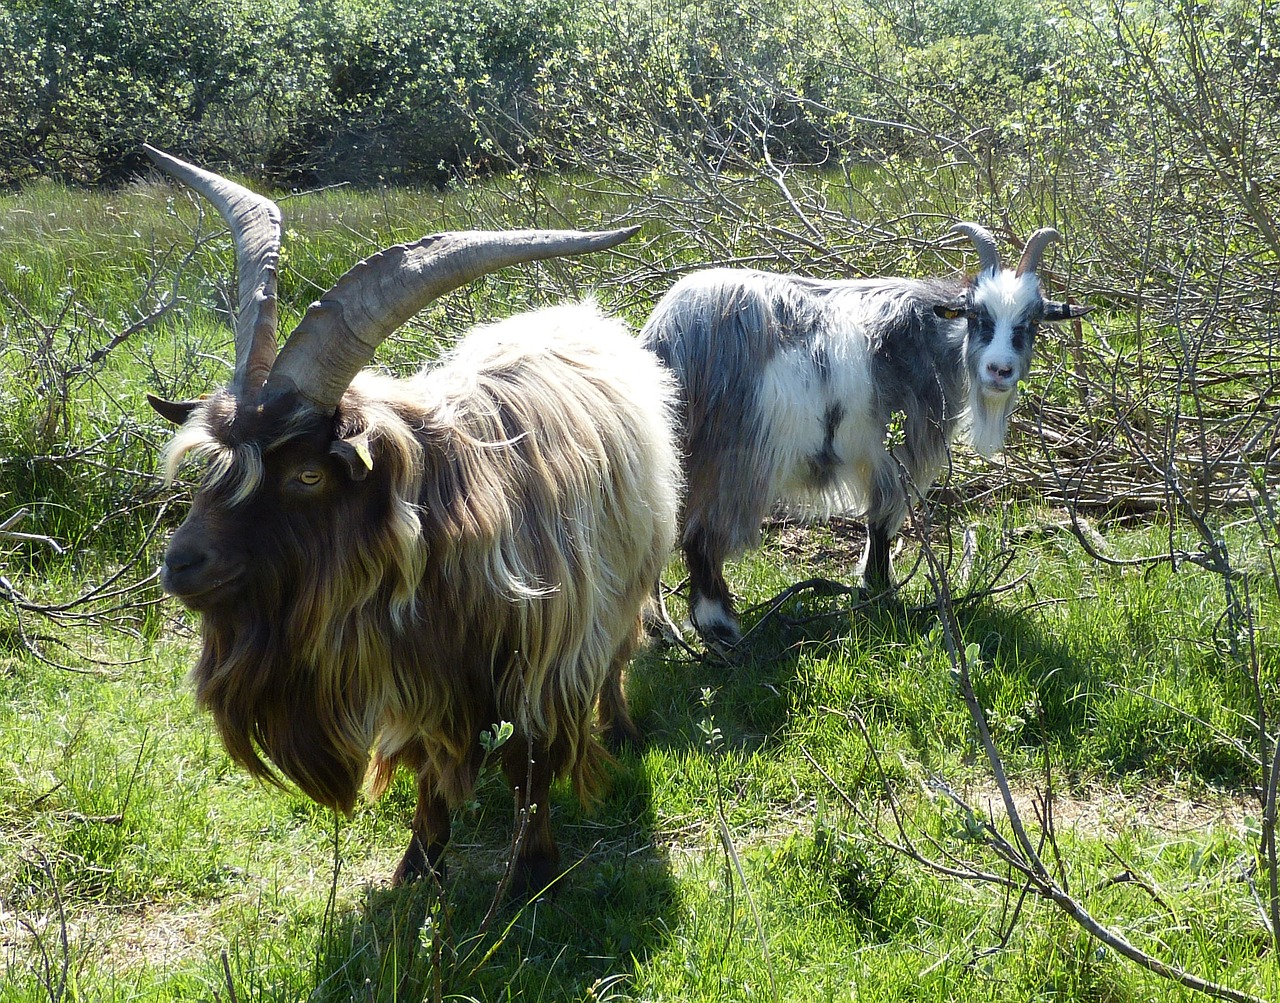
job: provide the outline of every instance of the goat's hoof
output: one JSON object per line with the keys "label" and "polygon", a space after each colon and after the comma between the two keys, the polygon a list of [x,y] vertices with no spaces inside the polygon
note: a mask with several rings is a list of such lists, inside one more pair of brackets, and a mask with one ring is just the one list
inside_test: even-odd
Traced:
{"label": "goat's hoof", "polygon": [[[668,618],[645,616],[642,621],[642,629],[645,642],[654,650],[660,651],[672,647],[677,647],[683,645],[685,641],[684,632]],[[685,628],[690,626],[686,620]]]}
{"label": "goat's hoof", "polygon": [[727,664],[733,664],[741,660],[743,652],[740,646],[742,639],[741,631],[736,628],[718,624],[706,630],[699,630],[699,634],[709,654]]}
{"label": "goat's hoof", "polygon": [[399,887],[429,877],[438,882],[444,882],[446,868],[442,857],[444,848],[438,845],[426,849],[416,836],[411,839],[409,847],[394,872],[391,879],[393,887]]}
{"label": "goat's hoof", "polygon": [[668,631],[664,619],[657,611],[646,606],[641,612],[641,629],[644,636],[654,640],[661,640],[666,638]]}
{"label": "goat's hoof", "polygon": [[633,722],[620,723],[615,721],[606,728],[603,737],[607,748],[614,753],[628,752],[639,755],[643,748],[643,739],[639,730]]}
{"label": "goat's hoof", "polygon": [[864,579],[858,589],[859,597],[865,601],[880,601],[896,597],[896,588],[893,582],[870,579]]}
{"label": "goat's hoof", "polygon": [[508,891],[508,897],[513,901],[525,902],[557,894],[561,874],[558,854],[522,858],[517,861]]}
{"label": "goat's hoof", "polygon": [[868,610],[893,617],[900,616],[906,608],[898,591],[893,585],[876,587],[864,585],[858,589],[859,602]]}

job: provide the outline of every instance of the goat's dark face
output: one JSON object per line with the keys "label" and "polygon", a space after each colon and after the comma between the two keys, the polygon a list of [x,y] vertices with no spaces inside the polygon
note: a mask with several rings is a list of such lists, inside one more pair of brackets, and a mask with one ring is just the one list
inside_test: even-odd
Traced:
{"label": "goat's dark face", "polygon": [[332,416],[287,399],[243,407],[226,391],[193,407],[165,453],[170,475],[186,454],[207,464],[207,473],[189,514],[170,540],[161,574],[163,587],[202,617],[203,651],[193,673],[198,701],[212,713],[230,755],[256,776],[277,779],[262,755],[315,801],[349,812],[359,789],[372,739],[365,711],[370,691],[367,679],[385,671],[396,630],[412,609],[422,559],[413,497],[416,441],[407,431],[368,429],[371,407],[351,393]]}
{"label": "goat's dark face", "polygon": [[192,609],[204,613],[262,603],[274,606],[292,590],[290,583],[309,580],[330,563],[333,548],[359,536],[358,527],[377,517],[366,510],[377,503],[377,484],[366,476],[372,463],[367,444],[360,436],[344,438],[335,432],[335,418],[293,411],[280,416],[255,412],[246,419],[235,414],[234,402],[225,398],[212,401],[175,438],[175,447],[208,456],[211,467],[185,521],[171,538],[161,571],[162,587]]}

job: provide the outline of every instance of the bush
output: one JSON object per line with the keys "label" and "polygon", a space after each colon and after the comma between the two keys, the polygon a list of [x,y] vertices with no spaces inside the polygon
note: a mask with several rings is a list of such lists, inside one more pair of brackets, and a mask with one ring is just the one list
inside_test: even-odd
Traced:
{"label": "bush", "polygon": [[176,0],[21,0],[0,10],[0,67],[8,94],[0,115],[0,183],[12,184],[43,175],[81,184],[116,180],[143,167],[137,151],[142,141],[180,150],[203,163],[227,161],[286,180],[372,181],[383,175],[438,180],[473,149],[472,131],[458,100],[482,92],[500,106],[523,87],[565,18],[564,0],[453,0],[418,6],[379,0],[282,0],[248,5],[241,0],[208,0],[194,5]]}
{"label": "bush", "polygon": [[562,0],[454,0],[418,6],[387,0],[324,0],[308,7],[299,20],[299,31],[314,42],[310,55],[317,97],[291,139],[290,150],[273,158],[276,166],[324,180],[369,181],[387,176],[441,180],[476,151],[471,126],[463,109],[479,95],[504,108],[527,86],[534,70],[559,35],[567,11]]}

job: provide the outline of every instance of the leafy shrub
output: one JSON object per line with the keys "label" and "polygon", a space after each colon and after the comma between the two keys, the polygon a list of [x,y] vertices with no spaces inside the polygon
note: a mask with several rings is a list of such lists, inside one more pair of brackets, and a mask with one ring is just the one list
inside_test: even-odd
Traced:
{"label": "leafy shrub", "polygon": [[8,93],[0,117],[0,184],[48,176],[76,182],[110,181],[139,170],[138,147],[143,140],[178,149],[203,162],[232,161],[241,167],[295,179],[373,181],[380,173],[437,179],[473,147],[471,127],[459,110],[458,97],[484,91],[499,106],[522,88],[565,15],[563,0],[490,0],[407,5],[381,0],[280,0],[250,5],[237,0],[210,0],[194,5],[174,0],[20,0],[0,11],[0,66]]}
{"label": "leafy shrub", "polygon": [[1022,66],[1021,53],[997,35],[945,37],[924,47],[909,49],[904,58],[902,81],[909,106],[917,122],[939,133],[984,136],[983,146],[995,145],[1002,137],[1006,142],[1016,139],[1017,133],[1010,130],[1008,121],[1017,112],[1030,76],[1037,72]]}
{"label": "leafy shrub", "polygon": [[427,5],[407,5],[388,0],[325,0],[307,7],[299,18],[299,32],[314,41],[310,56],[318,96],[292,138],[289,157],[277,157],[275,162],[327,180],[354,179],[367,182],[383,175],[440,180],[475,149],[471,125],[463,111],[470,98],[483,93],[493,104],[505,107],[524,88],[567,15],[563,0],[453,0]]}

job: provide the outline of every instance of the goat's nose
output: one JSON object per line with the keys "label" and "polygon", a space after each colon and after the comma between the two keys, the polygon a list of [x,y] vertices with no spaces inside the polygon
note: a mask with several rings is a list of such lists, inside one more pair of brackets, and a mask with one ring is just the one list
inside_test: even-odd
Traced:
{"label": "goat's nose", "polygon": [[208,552],[201,548],[187,547],[189,548],[171,548],[166,551],[164,561],[165,569],[171,574],[187,572],[197,569],[208,560]]}
{"label": "goat's nose", "polygon": [[1001,379],[1008,379],[1014,375],[1014,365],[1004,364],[996,362],[988,362],[987,369],[990,374]]}

